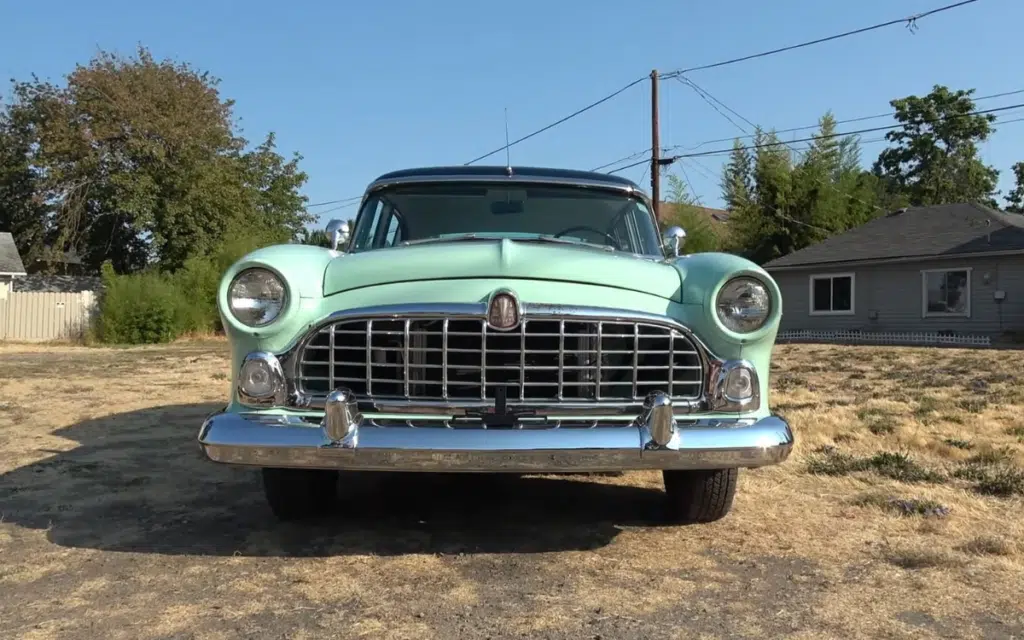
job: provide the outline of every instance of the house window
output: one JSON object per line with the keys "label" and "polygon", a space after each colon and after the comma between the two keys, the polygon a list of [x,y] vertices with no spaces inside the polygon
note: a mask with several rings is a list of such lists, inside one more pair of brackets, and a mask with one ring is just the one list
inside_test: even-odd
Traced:
{"label": "house window", "polygon": [[851,272],[841,274],[813,275],[810,279],[810,315],[853,315],[854,308],[855,276]]}
{"label": "house window", "polygon": [[966,268],[922,271],[922,315],[926,317],[931,316],[960,316],[969,317],[971,290],[970,282],[971,268]]}

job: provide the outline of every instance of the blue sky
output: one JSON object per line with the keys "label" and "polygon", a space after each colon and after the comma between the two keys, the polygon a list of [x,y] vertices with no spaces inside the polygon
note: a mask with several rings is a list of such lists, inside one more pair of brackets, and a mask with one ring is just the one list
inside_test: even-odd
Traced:
{"label": "blue sky", "polygon": [[[392,1],[378,5],[371,2],[182,0],[171,3],[61,1],[42,3],[7,3],[0,47],[0,75],[26,79],[31,72],[55,81],[102,48],[131,54],[140,42],[157,56],[186,61],[220,78],[223,96],[234,98],[245,136],[256,142],[273,129],[283,153],[300,152],[310,178],[305,190],[312,203],[359,195],[372,178],[389,170],[420,165],[461,164],[503,144],[505,108],[512,140],[543,126],[656,69],[665,72],[754,53],[937,8],[953,0],[776,0],[669,1],[527,0],[512,3]],[[898,25],[795,51],[692,74],[691,79],[750,121],[779,129],[812,125],[829,108],[840,120],[887,112],[891,98],[927,93],[934,84],[977,89],[977,96],[1023,89],[1016,53],[1024,7],[1020,0],[982,0],[920,20],[916,34]],[[512,163],[590,169],[649,147],[650,125],[649,85],[645,82],[583,115],[512,148]],[[705,141],[743,134],[687,87],[674,80],[661,82],[662,145],[691,147]],[[982,149],[984,160],[1000,169],[1003,193],[1010,189],[1009,165],[1024,158],[1024,122],[1005,124]],[[720,206],[718,179],[723,156],[711,156],[681,163],[703,204]],[[1024,94],[979,102],[979,109],[1024,103]],[[621,173],[650,187],[645,165]],[[884,144],[864,143],[864,164],[872,163]],[[845,125],[849,128],[885,125],[884,119]],[[1024,117],[1024,108],[1000,114],[1005,119]],[[323,216],[354,216],[354,207]],[[504,152],[484,161],[504,164]],[[700,149],[728,148],[720,142]]]}

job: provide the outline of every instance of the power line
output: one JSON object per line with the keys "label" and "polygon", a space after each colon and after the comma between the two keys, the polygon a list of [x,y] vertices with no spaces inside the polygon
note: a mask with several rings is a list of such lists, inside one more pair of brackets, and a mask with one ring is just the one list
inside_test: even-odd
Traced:
{"label": "power line", "polygon": [[[877,131],[896,129],[902,127],[900,124],[862,129],[825,135],[819,135],[795,140],[788,142],[778,141],[709,151],[675,155],[670,157],[673,161],[682,158],[697,157],[726,154],[731,153],[734,149],[753,150],[758,148],[802,142],[809,142],[836,137],[841,137]],[[957,118],[986,114],[1024,107],[1024,103],[1017,104],[949,116],[928,122],[925,124],[934,124]]]}
{"label": "power line", "polygon": [[611,166],[633,159],[650,152],[652,147],[647,148],[624,157],[591,169],[590,171],[596,172]]}
{"label": "power line", "polygon": [[[730,118],[726,116],[712,103],[716,103],[750,126],[756,129],[758,125],[730,107],[688,78],[681,77],[676,80],[689,87],[738,129],[742,130],[745,135],[708,140],[692,145],[675,145],[662,150],[669,151],[677,149],[694,150],[709,144],[728,142],[746,138],[754,138],[757,134],[751,134],[743,127]],[[896,116],[896,111],[838,120],[834,123],[838,125]],[[591,171],[599,171],[623,162],[628,161],[650,152],[650,147],[591,169]],[[972,98],[973,102],[1022,94],[1024,89],[1017,89]],[[789,133],[820,128],[820,122],[812,125],[775,130],[775,134]],[[619,167],[616,171],[636,166],[635,164],[625,167]],[[1013,121],[1000,121],[1000,125]]]}
{"label": "power line", "polygon": [[717,105],[720,104],[726,109],[755,128],[758,127],[730,108],[692,81],[682,76],[677,76],[676,80],[691,87],[699,96],[724,118],[736,127],[745,133],[748,133],[746,129],[734,121],[734,120],[719,109]]}
{"label": "power line", "polygon": [[613,174],[639,165],[645,163],[650,163],[651,161],[648,157],[641,160],[622,167],[617,168],[607,172],[609,174]]}
{"label": "power line", "polygon": [[306,208],[316,207],[329,205],[338,203],[342,203],[356,201],[362,199],[362,195],[346,198],[333,200],[310,204],[306,205]]}
{"label": "power line", "polygon": [[[899,128],[903,124],[896,124],[881,127],[877,127],[833,134],[826,136],[815,136],[789,141],[781,141],[759,145],[752,145],[740,147],[745,150],[751,150],[765,146],[789,145],[800,142],[812,142],[816,140]],[[665,158],[673,161],[683,158],[691,158],[704,156],[719,155],[732,152],[733,148],[698,153],[686,154],[680,154]],[[951,116],[930,123],[939,122],[949,119],[1013,109],[1023,107],[1023,103],[986,110]],[[691,149],[713,142],[726,142],[745,137],[754,137],[754,135],[720,139],[701,143],[695,147],[687,147],[683,145],[676,145],[664,148],[664,152],[685,148]],[[649,148],[605,164],[591,170],[596,171],[631,159],[649,152]],[[890,113],[877,116],[869,116],[839,121],[835,124],[839,124],[894,115]],[[606,172],[611,174],[637,166],[642,162],[649,162],[648,158]],[[806,127],[778,130],[774,133],[781,133],[813,128],[817,128],[821,125],[812,125]],[[719,103],[755,128],[757,126],[719,101]],[[1024,93],[1024,90],[1001,93],[986,97],[998,97],[1020,93]],[[998,125],[1011,123],[1019,120],[1001,120],[994,124]],[[862,143],[883,141],[883,138],[861,141]],[[708,97],[717,101],[710,93]]]}
{"label": "power line", "polygon": [[[760,129],[760,126],[754,123],[691,81],[687,80],[690,86],[701,94],[704,99],[715,108],[721,115],[726,115],[714,105],[719,104],[745,122],[756,129]],[[814,181],[820,186],[825,186],[841,196],[881,212],[881,208],[874,204],[866,202],[849,193],[840,190],[831,182],[827,182],[823,178],[819,178]],[[777,209],[773,208],[779,216],[800,224],[807,224],[798,220],[791,218]],[[808,153],[812,149],[810,144],[807,149],[799,150],[788,144],[783,143],[795,153],[803,152]],[[738,125],[731,118],[725,117],[746,134],[746,129]],[[808,223],[807,226],[821,230],[823,230]]]}
{"label": "power line", "polygon": [[[747,135],[716,139],[704,141],[690,146],[678,145],[674,148],[696,149],[705,145],[732,141],[736,139],[753,138],[757,134],[747,134]],[[895,116],[896,111],[835,121],[837,125]],[[1024,89],[1009,91],[971,98],[973,102],[1020,94],[1024,93]],[[788,133],[819,128],[820,123],[811,125],[775,130],[775,133]],[[752,126],[757,127],[728,107],[723,105],[727,109]],[[693,89],[696,85],[691,80],[686,79]],[[718,101],[714,97],[707,94],[712,99]]]}
{"label": "power line", "polygon": [[912,33],[917,28],[916,21],[922,18],[973,3],[978,0],[965,0],[925,12],[833,35],[793,45],[710,64],[673,71],[659,77],[667,79],[695,71],[720,67],[810,46],[899,24],[905,24]]}
{"label": "power line", "polygon": [[[726,109],[758,130],[760,126],[752,122],[701,88],[691,81],[687,80],[687,83],[714,107],[714,103],[719,104]],[[872,208],[878,211],[882,211],[881,207],[864,201],[851,194],[839,190],[834,185],[819,178],[816,182],[820,185],[828,187],[840,195],[864,205]],[[776,207],[769,205],[768,206],[776,215],[789,221],[795,223],[829,233],[829,231],[820,227],[798,220],[789,216]],[[695,164],[699,170],[703,166],[692,158],[683,159]],[[1024,121],[1024,117],[1001,122],[1001,124]],[[689,182],[689,178],[681,162],[680,167],[686,180]],[[1024,91],[1016,91],[1012,92],[1006,92],[993,97],[1010,94],[1024,92]],[[783,141],[782,143],[797,153],[801,152]],[[883,136],[871,141],[883,141],[887,139],[887,136]],[[725,117],[741,130],[745,130],[729,118]],[[961,114],[951,117],[962,117],[969,114]],[[811,148],[810,146],[802,151],[807,153]],[[709,174],[702,171],[706,177],[711,177]],[[724,116],[722,112],[716,108],[717,111]],[[820,136],[819,139],[823,138],[828,136]],[[999,109],[992,109],[991,111],[1001,110]],[[1014,107],[1005,107],[1009,109]]]}
{"label": "power line", "polygon": [[646,75],[635,80],[614,92],[548,125],[529,134],[515,140],[492,151],[467,162],[463,165],[469,165],[503,151],[565,122],[584,113],[617,96],[636,85],[648,79]]}
{"label": "power line", "polygon": [[[342,209],[358,205],[360,200],[349,202],[332,208],[316,212],[318,216],[322,216],[325,214],[333,212]],[[359,196],[361,201],[362,196]]]}

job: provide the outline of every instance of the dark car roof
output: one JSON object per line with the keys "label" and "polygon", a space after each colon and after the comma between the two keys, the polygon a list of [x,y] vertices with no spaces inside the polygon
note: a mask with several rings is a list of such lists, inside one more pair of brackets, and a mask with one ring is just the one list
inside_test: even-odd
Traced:
{"label": "dark car roof", "polygon": [[[603,183],[620,188],[629,187],[640,190],[638,185],[629,179],[611,174],[589,171],[539,167],[514,167],[512,169],[512,177],[576,180],[582,180]],[[375,182],[401,178],[447,176],[484,177],[507,176],[509,168],[505,166],[463,166],[439,166],[403,169],[387,173],[378,177]]]}

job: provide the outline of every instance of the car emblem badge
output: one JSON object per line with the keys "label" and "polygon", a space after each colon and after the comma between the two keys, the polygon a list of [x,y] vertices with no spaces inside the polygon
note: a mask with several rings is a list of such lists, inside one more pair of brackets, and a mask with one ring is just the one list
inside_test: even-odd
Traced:
{"label": "car emblem badge", "polygon": [[514,293],[504,290],[493,293],[488,305],[487,320],[489,327],[501,331],[508,331],[517,327],[521,321],[519,303]]}

